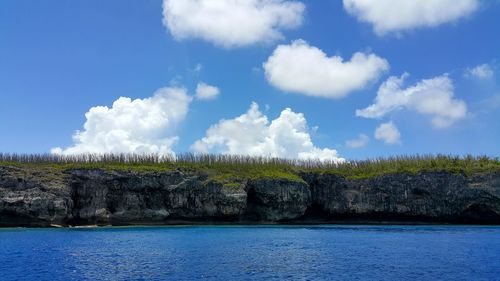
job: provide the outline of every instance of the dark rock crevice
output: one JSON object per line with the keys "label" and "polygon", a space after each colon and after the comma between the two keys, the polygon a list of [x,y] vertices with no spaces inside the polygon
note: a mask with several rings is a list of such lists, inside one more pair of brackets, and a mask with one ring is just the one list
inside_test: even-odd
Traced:
{"label": "dark rock crevice", "polygon": [[266,222],[276,222],[293,220],[303,216],[307,208],[310,204],[310,191],[308,187],[305,183],[287,180],[273,179],[261,179],[257,180],[248,181],[246,185],[247,200],[245,214],[247,220]]}

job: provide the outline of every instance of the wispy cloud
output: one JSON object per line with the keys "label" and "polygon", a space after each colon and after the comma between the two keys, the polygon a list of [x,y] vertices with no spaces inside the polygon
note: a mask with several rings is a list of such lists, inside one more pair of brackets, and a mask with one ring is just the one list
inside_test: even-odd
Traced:
{"label": "wispy cloud", "polygon": [[485,63],[471,68],[467,68],[464,73],[464,77],[469,78],[481,79],[483,80],[490,79],[493,77],[494,73],[493,67],[490,65]]}
{"label": "wispy cloud", "polygon": [[346,141],[345,146],[349,148],[355,149],[364,147],[369,143],[370,139],[367,135],[363,134],[360,134],[357,138],[349,140]]}

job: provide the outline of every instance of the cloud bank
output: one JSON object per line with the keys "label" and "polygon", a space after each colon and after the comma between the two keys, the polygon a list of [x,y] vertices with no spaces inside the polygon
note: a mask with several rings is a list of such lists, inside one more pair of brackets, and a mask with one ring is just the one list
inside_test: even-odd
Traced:
{"label": "cloud bank", "polygon": [[343,0],[344,9],[350,14],[355,17],[360,21],[372,24],[375,32],[379,35],[384,35],[391,32],[399,32],[416,28],[433,27],[446,23],[456,21],[469,15],[478,9],[479,5],[479,0]]}
{"label": "cloud bank", "polygon": [[312,96],[331,98],[341,98],[356,90],[360,90],[378,79],[380,75],[389,69],[389,63],[384,59],[373,54],[355,53],[349,61],[344,61],[342,57],[338,56],[333,56],[329,57],[323,51],[316,47],[310,45],[306,42],[302,40],[297,40],[288,45],[281,45],[276,48],[273,53],[263,65],[268,82],[272,85],[284,91],[292,92]]}
{"label": "cloud bank", "polygon": [[59,147],[51,149],[52,153],[63,154],[102,153],[148,153],[173,154],[172,147],[179,138],[173,134],[175,125],[184,119],[188,111],[189,104],[192,100],[184,88],[170,88],[159,89],[152,97],[132,100],[127,97],[121,97],[114,101],[112,107],[100,106],[93,107],[85,114],[86,120],[83,131],[77,131],[73,136],[74,145],[63,149]]}
{"label": "cloud bank", "polygon": [[163,22],[175,38],[180,40],[190,38],[196,38],[205,40],[219,46],[227,48],[246,46],[261,43],[271,42],[283,38],[281,30],[295,28],[302,24],[305,5],[298,1],[272,0],[163,0]]}
{"label": "cloud bank", "polygon": [[198,153],[218,153],[242,155],[274,157],[301,159],[317,159],[325,161],[344,161],[344,159],[339,157],[337,151],[333,149],[324,148],[322,149],[315,146],[312,141],[309,132],[306,119],[302,113],[295,113],[289,107],[282,111],[279,117],[271,121],[259,110],[257,103],[252,103],[248,111],[240,116],[233,119],[221,120],[207,130],[206,136],[192,144],[192,149]]}
{"label": "cloud bank", "polygon": [[414,111],[420,114],[431,116],[433,126],[437,128],[442,128],[450,126],[454,123],[466,117],[467,113],[467,108],[466,104],[463,100],[455,99],[453,85],[451,79],[446,75],[439,76],[431,79],[426,79],[422,80],[415,85],[406,88],[402,88],[405,80],[409,75],[406,73],[399,77],[392,76],[380,86],[374,103],[366,108],[360,110],[356,110],[356,115],[360,117],[371,118],[380,118],[391,112],[402,109],[406,109]]}

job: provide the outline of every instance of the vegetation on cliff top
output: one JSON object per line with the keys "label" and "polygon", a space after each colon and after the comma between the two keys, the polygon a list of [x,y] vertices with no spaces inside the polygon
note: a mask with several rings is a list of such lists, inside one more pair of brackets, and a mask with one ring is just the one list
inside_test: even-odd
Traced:
{"label": "vegetation on cliff top", "polygon": [[358,161],[335,162],[308,160],[300,160],[230,155],[206,155],[182,154],[178,156],[150,154],[145,155],[133,154],[90,154],[65,156],[50,154],[0,154],[0,166],[14,166],[55,171],[61,171],[71,169],[98,169],[141,172],[156,172],[177,170],[196,171],[208,174],[210,178],[223,183],[232,184],[245,179],[266,178],[275,178],[302,181],[298,173],[305,172],[330,173],[353,179],[359,179],[394,173],[417,173],[425,171],[445,171],[470,175],[476,173],[500,171],[500,159],[483,156],[447,156],[443,155],[403,156],[371,159]]}

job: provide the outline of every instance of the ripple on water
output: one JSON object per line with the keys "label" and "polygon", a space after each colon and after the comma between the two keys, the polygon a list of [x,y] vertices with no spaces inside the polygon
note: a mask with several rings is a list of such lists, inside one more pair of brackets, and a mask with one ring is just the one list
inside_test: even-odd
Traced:
{"label": "ripple on water", "polygon": [[199,279],[216,280],[252,279],[281,280],[285,279],[304,280],[338,279],[350,280],[497,280],[500,275],[500,227],[434,226],[372,226],[276,227],[223,227],[186,227],[105,228],[95,229],[5,229],[0,231],[0,271],[2,280],[187,280]]}

